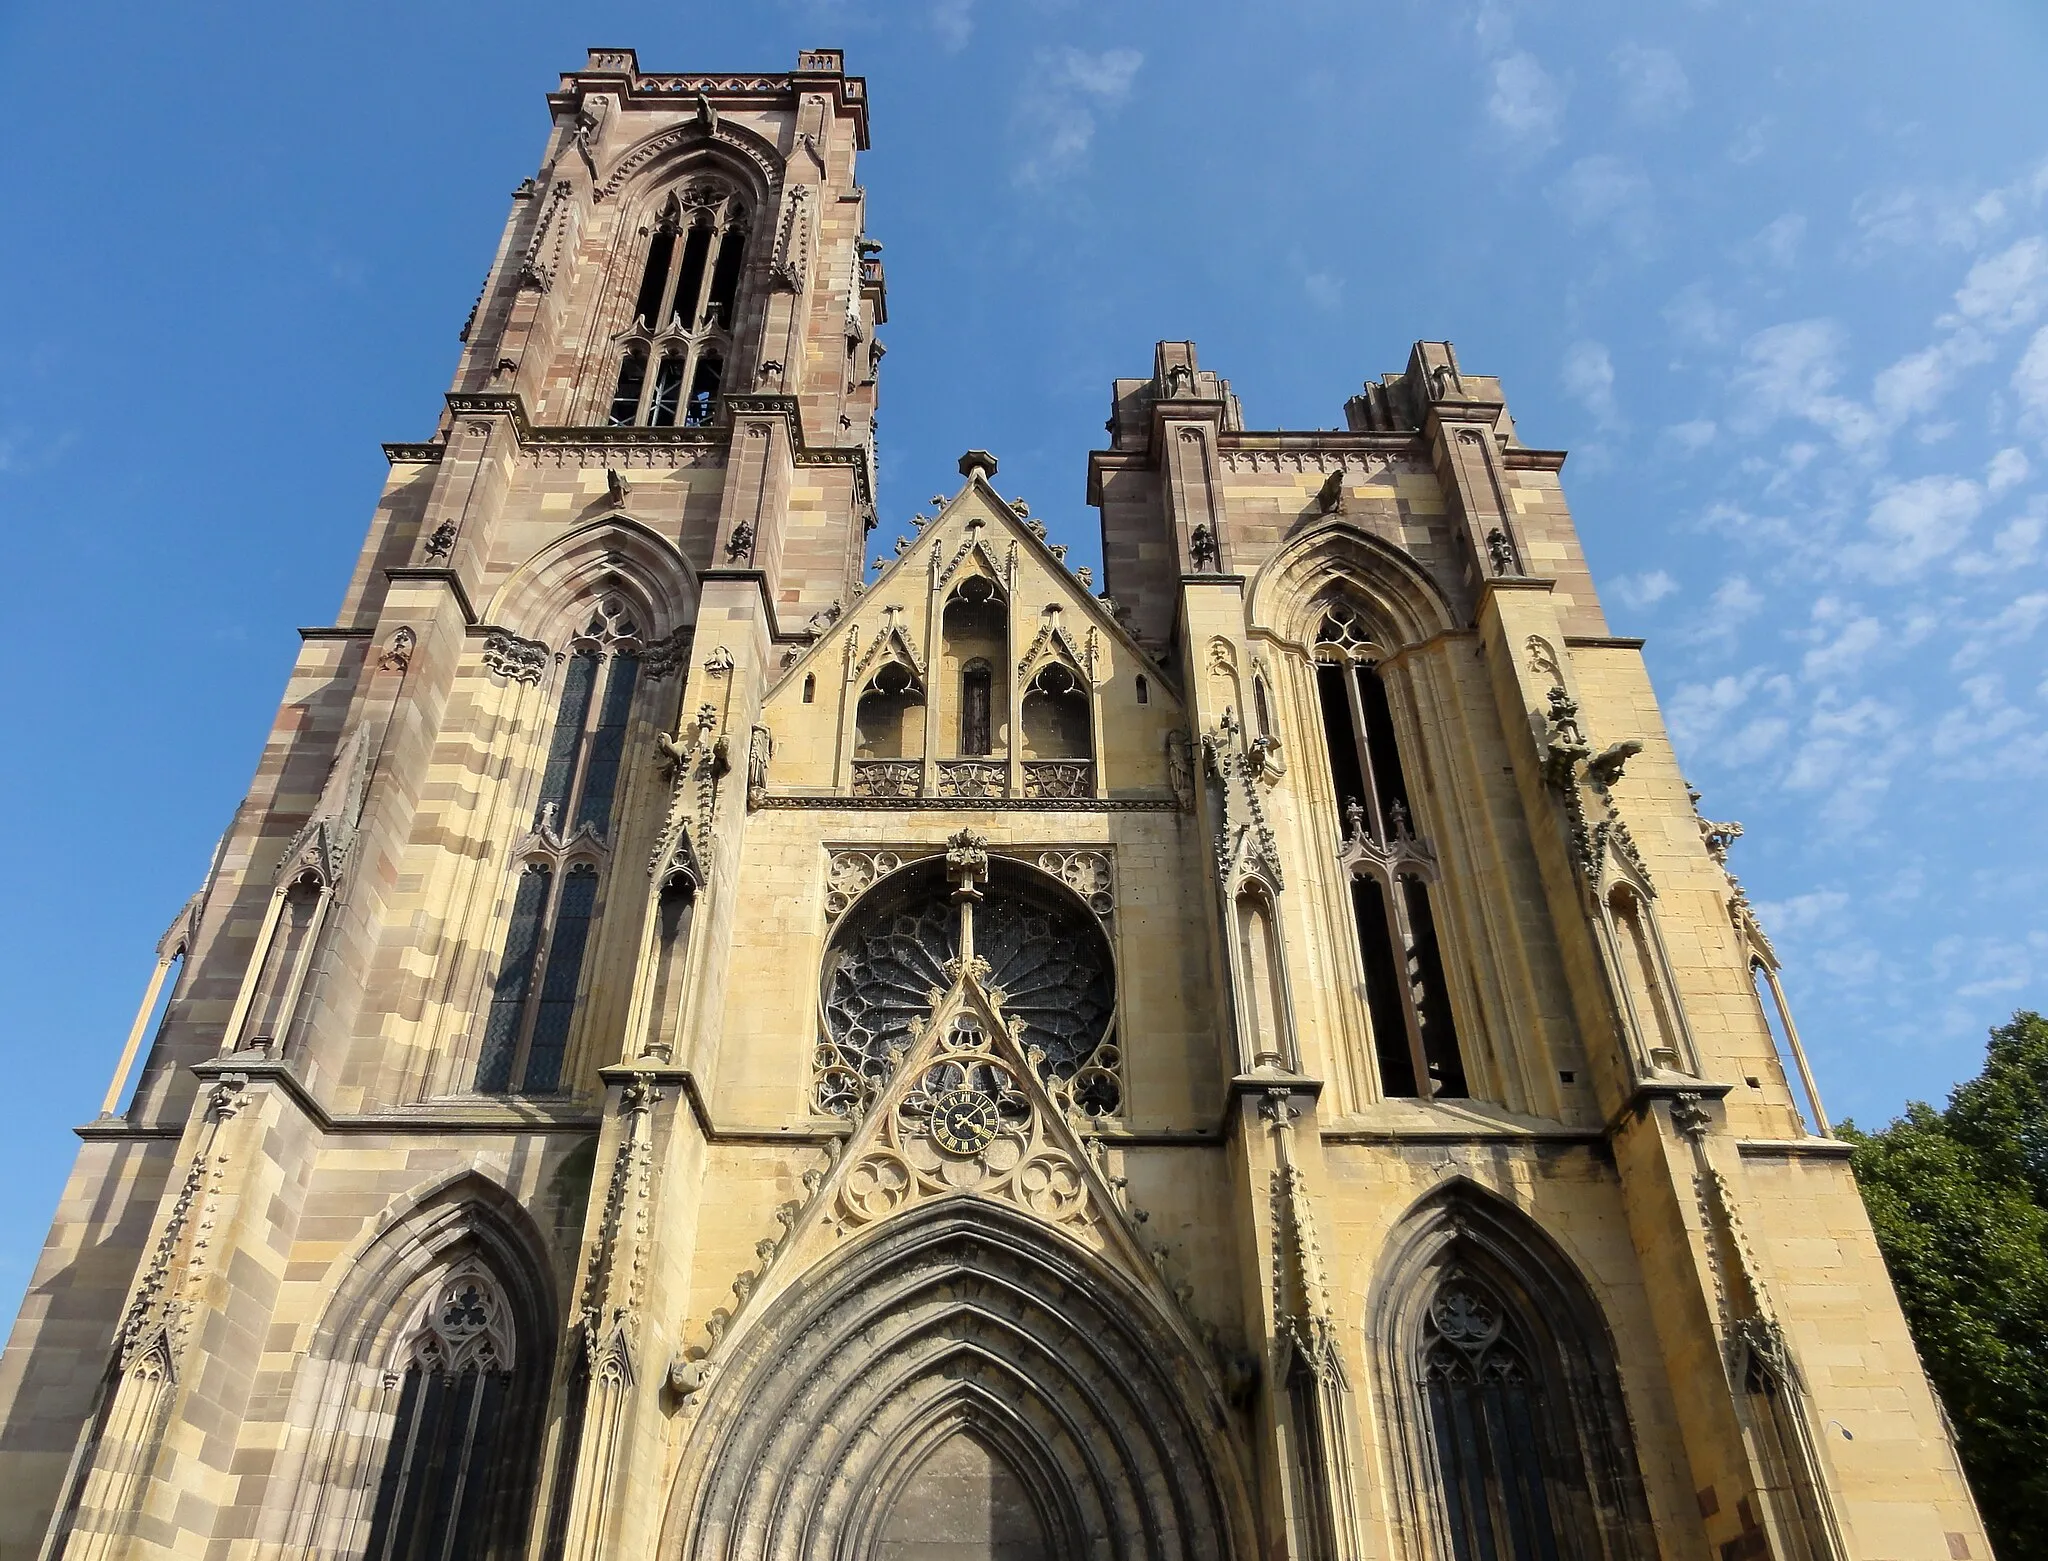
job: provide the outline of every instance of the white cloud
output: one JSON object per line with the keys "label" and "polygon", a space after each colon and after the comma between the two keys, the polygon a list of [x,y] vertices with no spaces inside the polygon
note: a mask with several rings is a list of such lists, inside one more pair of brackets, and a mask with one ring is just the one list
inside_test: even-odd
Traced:
{"label": "white cloud", "polygon": [[1666,122],[1681,116],[1691,105],[1690,83],[1677,57],[1667,49],[1630,44],[1616,48],[1611,58],[1621,80],[1624,110],[1634,119],[1648,123]]}
{"label": "white cloud", "polygon": [[1803,418],[1831,432],[1840,443],[1851,448],[1869,444],[1879,431],[1876,417],[1858,402],[1830,393],[1840,376],[1840,357],[1846,342],[1841,327],[1829,319],[1810,319],[1771,327],[1752,336],[1743,346],[1743,366],[1736,374],[1736,386],[1744,398],[1741,417],[1753,427],[1785,415]]}
{"label": "white cloud", "polygon": [[1771,931],[1788,935],[1799,935],[1833,923],[1849,903],[1849,895],[1839,890],[1818,890],[1780,900],[1759,902],[1755,909]]}
{"label": "white cloud", "polygon": [[1968,637],[1951,658],[1950,668],[1960,671],[1980,664],[1996,653],[2010,649],[2028,640],[2048,617],[2048,592],[2034,591],[2019,596],[1990,618],[1972,626]]}
{"label": "white cloud", "polygon": [[929,19],[942,47],[948,52],[959,52],[970,40],[973,29],[973,0],[936,0],[931,7]]}
{"label": "white cloud", "polygon": [[1019,105],[1018,122],[1030,148],[1015,172],[1020,184],[1043,187],[1080,167],[1097,129],[1095,110],[1116,105],[1126,97],[1144,58],[1136,49],[1116,48],[1094,53],[1067,47],[1040,53]]}
{"label": "white cloud", "polygon": [[1658,569],[1639,574],[1616,576],[1612,582],[1612,588],[1617,597],[1631,608],[1646,609],[1678,592],[1680,588],[1678,583],[1666,570]]}
{"label": "white cloud", "polygon": [[1851,545],[1845,552],[1845,561],[1855,569],[1875,579],[1900,582],[1967,541],[1971,526],[1984,504],[1984,490],[1973,480],[1950,475],[1933,475],[1890,485],[1881,491],[1867,518],[1869,540]]}
{"label": "white cloud", "polygon": [[2039,237],[2028,237],[1974,265],[1954,298],[1960,316],[1996,331],[2007,331],[2031,324],[2048,301],[2048,243]]}
{"label": "white cloud", "polygon": [[1737,322],[1733,311],[1718,306],[1709,297],[1704,283],[1694,282],[1674,296],[1663,310],[1663,317],[1678,338],[1688,345],[1699,347],[1716,347],[1732,338]]}
{"label": "white cloud", "polygon": [[1493,123],[1522,152],[1535,156],[1555,144],[1559,138],[1566,101],[1565,91],[1532,54],[1519,52],[1492,62],[1486,112]]}
{"label": "white cloud", "polygon": [[1304,291],[1312,304],[1325,311],[1334,311],[1342,305],[1343,277],[1329,272],[1317,272],[1305,276],[1303,280]]}
{"label": "white cloud", "polygon": [[1551,196],[1576,228],[1605,227],[1623,247],[1639,251],[1648,245],[1653,225],[1652,188],[1646,176],[1612,154],[1597,154],[1576,160],[1551,190]]}
{"label": "white cloud", "polygon": [[1615,428],[1621,421],[1614,395],[1615,374],[1609,353],[1603,344],[1593,341],[1581,341],[1568,348],[1563,361],[1561,375],[1565,389],[1586,407],[1601,428]]}
{"label": "white cloud", "polygon": [[1711,444],[1717,435],[1717,425],[1709,419],[1694,419],[1667,427],[1662,433],[1661,439],[1680,453],[1687,456],[1696,454]]}
{"label": "white cloud", "polygon": [[1816,643],[1802,660],[1802,674],[1810,681],[1826,681],[1861,670],[1868,658],[1884,639],[1881,625],[1875,617],[1829,596],[1815,603],[1813,614],[1815,627],[1808,637]]}
{"label": "white cloud", "polygon": [[1993,498],[2002,494],[2025,480],[2031,471],[2031,465],[2024,451],[2017,447],[2007,447],[1997,452],[1988,465],[1985,483],[1988,492]]}
{"label": "white cloud", "polygon": [[1735,575],[1723,582],[1712,595],[1710,602],[1715,612],[1724,617],[1742,621],[1754,615],[1763,605],[1764,597],[1745,576]]}
{"label": "white cloud", "polygon": [[1993,356],[1990,347],[1977,332],[1965,328],[1891,364],[1877,375],[1873,388],[1873,404],[1891,427],[1934,411],[1961,370],[1979,365]]}
{"label": "white cloud", "polygon": [[1764,227],[1743,246],[1743,254],[1751,260],[1780,269],[1788,269],[1795,264],[1807,227],[1806,217],[1798,213],[1787,213],[1775,219]]}
{"label": "white cloud", "polygon": [[2037,426],[2048,422],[2048,325],[2035,333],[2012,375],[2011,384],[2025,411],[2034,419]]}

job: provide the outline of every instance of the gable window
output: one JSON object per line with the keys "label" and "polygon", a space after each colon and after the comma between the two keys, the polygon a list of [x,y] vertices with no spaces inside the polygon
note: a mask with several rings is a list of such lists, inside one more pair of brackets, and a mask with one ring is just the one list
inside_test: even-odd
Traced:
{"label": "gable window", "polygon": [[747,246],[747,214],[734,195],[714,183],[704,181],[669,199],[648,236],[645,265],[635,298],[633,319],[618,338],[620,370],[610,405],[610,423],[623,426],[703,426],[712,422],[736,323]]}
{"label": "gable window", "polygon": [[609,859],[612,821],[627,732],[640,675],[640,636],[628,606],[616,597],[602,600],[567,656],[531,831],[516,853],[518,868],[506,937],[486,1016],[474,1087],[478,1093],[549,1093],[560,1088],[576,1002],[604,867]]}
{"label": "gable window", "polygon": [[1430,892],[1438,874],[1434,851],[1415,831],[1385,685],[1376,667],[1381,655],[1360,614],[1341,602],[1328,610],[1318,631],[1314,654],[1326,752],[1341,818],[1340,858],[1350,872],[1366,1000],[1383,1095],[1428,1098],[1465,1096],[1468,1092],[1452,1014]]}

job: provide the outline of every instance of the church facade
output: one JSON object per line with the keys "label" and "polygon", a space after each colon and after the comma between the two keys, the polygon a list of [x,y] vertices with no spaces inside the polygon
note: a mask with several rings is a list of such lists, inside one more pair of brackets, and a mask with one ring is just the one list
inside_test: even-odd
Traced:
{"label": "church facade", "polygon": [[1265,431],[1185,342],[1114,386],[1106,445],[1087,460],[1105,578],[1074,567],[978,449],[894,542],[874,533],[874,419],[887,297],[855,175],[869,104],[836,51],[805,52],[789,74],[670,76],[605,49],[560,82],[541,170],[519,188],[434,437],[387,447],[391,471],[336,623],[308,630],[253,784],[202,885],[166,934],[119,1073],[81,1149],[0,1373],[0,1558],[197,1558],[1255,1561],[1952,1561],[1991,1553],[1784,1005],[1775,956],[1728,865],[1738,826],[1703,817],[1678,770],[1636,642],[1609,633],[1559,485],[1563,455],[1522,440],[1497,383],[1430,340],[1348,402],[1342,431]]}

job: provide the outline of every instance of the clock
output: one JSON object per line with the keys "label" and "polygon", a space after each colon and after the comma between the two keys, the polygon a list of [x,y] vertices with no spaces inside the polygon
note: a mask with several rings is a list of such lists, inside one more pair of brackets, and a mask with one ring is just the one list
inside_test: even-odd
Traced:
{"label": "clock", "polygon": [[988,1095],[969,1089],[952,1089],[940,1096],[936,1103],[931,1120],[932,1136],[941,1148],[952,1154],[966,1156],[977,1154],[991,1142],[999,1125],[996,1104]]}

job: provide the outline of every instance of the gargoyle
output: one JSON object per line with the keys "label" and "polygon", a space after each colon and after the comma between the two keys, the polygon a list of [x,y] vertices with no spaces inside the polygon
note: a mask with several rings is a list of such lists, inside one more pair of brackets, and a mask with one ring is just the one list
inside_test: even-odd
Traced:
{"label": "gargoyle", "polygon": [[1635,739],[1612,744],[1586,763],[1586,779],[1598,790],[1605,791],[1620,779],[1626,762],[1642,750],[1643,744]]}

